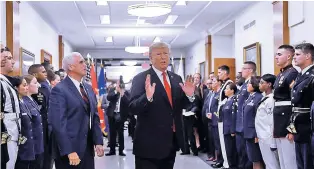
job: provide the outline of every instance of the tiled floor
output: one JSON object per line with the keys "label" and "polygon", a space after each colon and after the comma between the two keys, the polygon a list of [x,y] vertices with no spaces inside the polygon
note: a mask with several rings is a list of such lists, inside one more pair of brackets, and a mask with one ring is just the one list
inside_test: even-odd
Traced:
{"label": "tiled floor", "polygon": [[[126,136],[125,139],[125,146],[126,148],[125,153],[128,155],[125,157],[121,157],[117,155],[116,156],[112,156],[106,157],[107,156],[101,157],[96,157],[95,160],[96,169],[133,169],[135,168],[134,161],[134,156],[132,153],[132,145],[131,138]],[[183,156],[178,153],[177,157],[176,155],[175,169],[211,169],[211,167],[203,161],[200,157],[196,157],[191,155],[185,155]],[[109,150],[110,149],[106,148],[105,152],[108,152]],[[105,142],[105,146],[107,144],[106,140]],[[124,134],[127,135],[127,133]],[[200,155],[201,156],[205,154]]]}

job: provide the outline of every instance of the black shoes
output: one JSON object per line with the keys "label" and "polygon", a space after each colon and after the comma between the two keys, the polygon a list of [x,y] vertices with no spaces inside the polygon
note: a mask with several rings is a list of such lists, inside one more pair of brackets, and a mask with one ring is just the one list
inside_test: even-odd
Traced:
{"label": "black shoes", "polygon": [[119,154],[119,156],[126,156],[126,154],[122,151],[120,151]]}
{"label": "black shoes", "polygon": [[217,163],[210,165],[214,168],[219,168],[223,167],[223,164],[221,163]]}
{"label": "black shoes", "polygon": [[116,152],[114,151],[109,151],[109,152],[105,154],[105,156],[109,156],[116,155]]}

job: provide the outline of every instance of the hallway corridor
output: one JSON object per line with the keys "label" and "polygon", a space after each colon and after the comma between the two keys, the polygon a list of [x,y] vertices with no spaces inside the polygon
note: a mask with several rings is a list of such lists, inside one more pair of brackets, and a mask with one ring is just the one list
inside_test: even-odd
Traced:
{"label": "hallway corridor", "polygon": [[[134,169],[135,167],[134,160],[134,156],[132,153],[132,142],[131,137],[127,137],[127,132],[125,132],[125,148],[126,146],[125,153],[128,155],[125,157],[121,157],[117,155],[115,156],[104,156],[100,158],[99,157],[95,157],[95,163],[96,169]],[[211,169],[210,165],[206,164],[201,158],[204,154],[200,154],[199,157],[197,157],[190,155],[183,155],[185,156],[180,155],[180,152],[178,152],[176,159],[175,165],[174,169]],[[106,147],[105,152],[106,154],[109,150],[110,149]],[[103,142],[107,145],[107,139]]]}

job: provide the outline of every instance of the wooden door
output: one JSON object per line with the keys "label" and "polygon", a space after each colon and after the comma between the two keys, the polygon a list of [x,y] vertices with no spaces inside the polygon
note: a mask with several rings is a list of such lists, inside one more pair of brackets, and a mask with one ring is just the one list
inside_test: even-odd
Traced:
{"label": "wooden door", "polygon": [[235,58],[214,58],[214,71],[216,76],[218,73],[218,67],[223,66],[221,65],[225,65],[229,66],[230,70],[230,79],[234,81],[235,81],[236,73]]}

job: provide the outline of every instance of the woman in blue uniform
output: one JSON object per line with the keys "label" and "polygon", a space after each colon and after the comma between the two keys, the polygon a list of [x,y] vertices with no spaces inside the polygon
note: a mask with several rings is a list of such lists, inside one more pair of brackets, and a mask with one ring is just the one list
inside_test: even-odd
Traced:
{"label": "woman in blue uniform", "polygon": [[253,169],[261,169],[263,168],[263,164],[262,157],[258,142],[255,126],[255,118],[259,102],[260,102],[263,96],[260,91],[259,89],[260,77],[252,77],[247,87],[247,90],[250,94],[248,98],[245,102],[243,106],[243,118],[244,138],[246,141],[246,153],[247,151],[249,161],[253,163]]}
{"label": "woman in blue uniform", "polygon": [[219,98],[220,91],[221,81],[219,81],[217,77],[214,77],[212,80],[212,86],[214,93],[211,98],[209,107],[209,111],[207,114],[207,118],[208,118],[213,121],[212,122],[211,124],[212,130],[212,136],[214,141],[215,153],[216,158],[212,161],[217,163],[211,165],[215,168],[219,168],[222,167],[223,163],[223,159],[221,149],[219,137],[218,128],[218,119],[219,117],[217,115],[218,108]]}
{"label": "woman in blue uniform", "polygon": [[31,169],[41,169],[42,167],[44,147],[43,144],[43,133],[42,120],[39,107],[36,102],[32,99],[31,95],[39,93],[38,92],[39,85],[37,81],[37,80],[34,76],[30,75],[27,75],[24,77],[28,85],[28,91],[27,96],[23,96],[23,101],[30,111],[32,116],[33,139],[35,144],[34,145],[35,160],[31,165]]}
{"label": "woman in blue uniform", "polygon": [[18,77],[15,86],[18,92],[19,96],[20,111],[21,123],[21,132],[22,136],[26,137],[27,139],[24,144],[20,144],[19,143],[17,160],[15,165],[15,169],[29,169],[31,164],[35,159],[34,145],[33,134],[32,121],[32,116],[30,111],[27,107],[22,98],[22,97],[27,96],[28,90],[28,85],[23,77]]}
{"label": "woman in blue uniform", "polygon": [[237,88],[236,84],[232,83],[228,85],[227,85],[225,90],[225,94],[228,98],[227,102],[226,102],[222,108],[221,115],[223,122],[223,131],[225,143],[226,151],[229,167],[231,169],[237,168],[237,157],[236,150],[235,131],[235,124],[234,124],[232,119],[236,117],[232,116],[234,115],[234,111],[236,111],[234,105],[236,101],[235,98],[235,93],[237,93]]}

